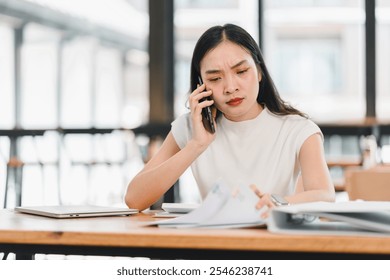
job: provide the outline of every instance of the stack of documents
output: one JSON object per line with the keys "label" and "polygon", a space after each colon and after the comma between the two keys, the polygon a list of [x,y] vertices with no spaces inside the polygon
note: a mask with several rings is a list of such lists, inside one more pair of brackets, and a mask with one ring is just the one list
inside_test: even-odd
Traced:
{"label": "stack of documents", "polygon": [[338,202],[334,203],[326,202],[317,202],[305,203],[279,207],[273,209],[267,222],[268,230],[272,232],[282,233],[313,234],[350,235],[385,235],[390,236],[390,202],[374,201],[350,201],[346,202]]}

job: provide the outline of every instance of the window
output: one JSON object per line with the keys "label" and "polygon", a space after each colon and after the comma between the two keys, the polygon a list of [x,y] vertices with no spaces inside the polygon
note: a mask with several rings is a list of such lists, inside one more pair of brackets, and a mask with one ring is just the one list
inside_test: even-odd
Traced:
{"label": "window", "polygon": [[271,60],[276,62],[276,69],[275,74],[280,84],[279,91],[289,97],[293,98],[300,95],[311,98],[327,94],[338,95],[342,94],[341,67],[342,56],[339,38],[302,38],[296,38],[292,39],[286,38],[278,40],[280,46],[275,53],[275,57]]}
{"label": "window", "polygon": [[279,1],[265,1],[264,8],[264,45],[265,60],[277,87],[283,99],[310,115],[316,121],[358,120],[365,117],[364,43],[364,8],[363,1],[287,1],[281,0]]}
{"label": "window", "polygon": [[14,109],[14,63],[13,59],[14,55],[14,51],[13,42],[14,42],[13,29],[8,25],[0,21],[0,36],[1,40],[0,47],[0,90],[1,94],[0,109],[0,129],[12,128],[15,124],[14,115],[15,114]]}
{"label": "window", "polygon": [[82,37],[78,37],[65,43],[63,48],[62,57],[62,89],[60,106],[61,106],[60,126],[65,127],[70,127],[74,128],[85,127],[83,128],[94,126],[94,107],[96,100],[96,85],[97,59],[96,54],[99,47],[96,40],[92,38]]}
{"label": "window", "polygon": [[390,120],[390,81],[389,77],[390,69],[390,55],[389,51],[390,47],[390,0],[377,0],[376,16],[376,20],[377,24],[376,32],[376,53],[377,95],[376,104],[377,118],[380,120]]}
{"label": "window", "polygon": [[[148,25],[147,2],[131,0],[99,1],[81,0],[76,3],[59,0],[23,0],[0,11],[0,129],[13,129],[19,117],[22,129],[40,129],[46,132],[41,136],[24,135],[11,142],[9,137],[0,137],[0,196],[3,198],[8,157],[11,144],[19,144],[15,156],[23,162],[23,204],[85,203],[112,204],[123,204],[123,194],[129,180],[141,167],[141,158],[132,133],[116,130],[112,133],[91,135],[87,134],[64,134],[60,128],[132,128],[148,121],[148,64],[147,45]],[[19,27],[22,32],[20,38],[21,49],[20,66],[20,100],[16,100],[14,69],[16,34],[14,30]],[[12,208],[16,194],[14,185],[10,183],[7,206]],[[20,108],[20,116],[16,116],[16,108]],[[24,15],[20,19],[16,15]]]}
{"label": "window", "polygon": [[36,24],[28,24],[24,29],[21,59],[21,126],[24,128],[55,128],[57,123],[56,108],[57,98],[56,91],[57,77],[56,79],[57,67],[56,55],[59,33],[52,29]]}

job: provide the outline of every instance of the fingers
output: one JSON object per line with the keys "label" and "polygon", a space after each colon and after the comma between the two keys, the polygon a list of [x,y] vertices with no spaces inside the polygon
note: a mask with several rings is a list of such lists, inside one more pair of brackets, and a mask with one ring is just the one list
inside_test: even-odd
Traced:
{"label": "fingers", "polygon": [[[211,90],[205,91],[205,85],[201,85],[190,94],[189,99],[189,103],[191,111],[195,112],[197,109],[200,110],[205,107],[210,106],[214,103],[214,101],[210,99],[211,100],[207,100],[204,98],[208,97],[212,95],[212,91]],[[201,100],[204,99],[205,99],[206,100]]]}
{"label": "fingers", "polygon": [[207,92],[206,87],[204,84],[199,86],[190,94],[190,100],[194,100],[198,101],[203,98],[208,96],[211,95],[211,91],[210,90],[208,91]]}
{"label": "fingers", "polygon": [[250,185],[251,190],[261,199],[256,203],[256,209],[261,209],[265,207],[266,207],[266,209],[263,213],[262,211],[261,218],[263,219],[267,219],[269,215],[269,210],[275,206],[271,198],[270,194],[264,193],[263,193],[253,184]]}
{"label": "fingers", "polygon": [[274,203],[273,203],[269,194],[263,194],[260,199],[256,204],[256,209],[263,209],[265,210],[261,212],[261,218],[263,219],[267,219],[269,215],[271,209],[275,207]]}
{"label": "fingers", "polygon": [[213,105],[214,104],[214,100],[207,98],[208,97],[212,95],[212,90],[206,91],[206,87],[205,85],[201,85],[190,94],[189,99],[189,106],[190,108],[193,121],[194,127],[198,127],[198,129],[204,129],[203,123],[202,120],[202,109]]}
{"label": "fingers", "polygon": [[217,109],[214,105],[212,108],[211,106],[211,110],[214,121],[215,120],[217,116]]}
{"label": "fingers", "polygon": [[263,194],[262,193],[256,186],[257,185],[251,184],[250,187],[259,198],[262,198]]}
{"label": "fingers", "polygon": [[251,189],[260,199],[256,205],[256,208],[259,209],[265,206],[266,206],[269,208],[271,208],[275,206],[271,197],[270,194],[266,193],[262,193],[257,187],[255,184],[251,184],[250,187]]}
{"label": "fingers", "polygon": [[261,214],[261,218],[263,219],[267,219],[269,216],[269,210],[266,211]]}
{"label": "fingers", "polygon": [[275,205],[272,200],[269,194],[264,194],[257,203],[256,206],[257,209],[260,209],[267,205],[268,208],[272,208],[276,206]]}

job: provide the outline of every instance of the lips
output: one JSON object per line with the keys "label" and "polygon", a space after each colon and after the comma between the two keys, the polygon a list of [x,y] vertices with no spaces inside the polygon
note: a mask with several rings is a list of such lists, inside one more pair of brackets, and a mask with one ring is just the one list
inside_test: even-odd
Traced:
{"label": "lips", "polygon": [[233,106],[237,106],[241,104],[243,102],[244,98],[234,98],[230,100],[227,103],[228,105]]}

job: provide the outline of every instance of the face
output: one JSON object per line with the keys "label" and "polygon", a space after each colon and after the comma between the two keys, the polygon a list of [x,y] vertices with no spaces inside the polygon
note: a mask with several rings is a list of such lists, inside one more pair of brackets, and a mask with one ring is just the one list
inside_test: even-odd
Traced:
{"label": "face", "polygon": [[242,121],[255,118],[263,109],[256,101],[259,89],[259,82],[261,79],[261,75],[250,53],[240,46],[229,41],[224,41],[207,53],[201,61],[200,66],[202,79],[206,86],[207,90],[211,90],[216,108],[222,112],[226,118],[232,121]]}

